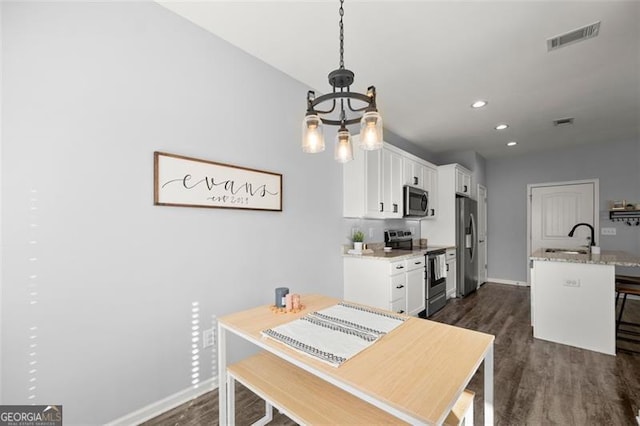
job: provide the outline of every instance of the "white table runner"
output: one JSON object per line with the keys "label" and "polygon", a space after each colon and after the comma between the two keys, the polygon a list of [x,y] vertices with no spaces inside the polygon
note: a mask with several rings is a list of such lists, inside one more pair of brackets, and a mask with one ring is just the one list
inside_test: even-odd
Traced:
{"label": "white table runner", "polygon": [[403,323],[406,318],[390,313],[379,312],[368,308],[343,302],[331,307],[308,314],[301,318],[271,329],[263,330],[263,335],[281,342],[307,355],[314,357],[337,367]]}

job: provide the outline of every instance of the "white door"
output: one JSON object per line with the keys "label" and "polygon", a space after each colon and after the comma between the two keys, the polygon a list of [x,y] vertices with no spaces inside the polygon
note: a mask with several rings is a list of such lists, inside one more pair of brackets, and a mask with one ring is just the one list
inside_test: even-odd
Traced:
{"label": "white door", "polygon": [[487,281],[487,203],[487,188],[479,184],[477,186],[478,227],[478,287]]}
{"label": "white door", "polygon": [[568,236],[573,226],[579,223],[587,223],[595,227],[595,238],[598,242],[598,216],[596,211],[597,187],[597,182],[581,182],[553,185],[530,185],[530,237],[529,254],[541,248],[574,248],[589,245],[591,232],[586,226],[579,227],[575,232],[573,237]]}

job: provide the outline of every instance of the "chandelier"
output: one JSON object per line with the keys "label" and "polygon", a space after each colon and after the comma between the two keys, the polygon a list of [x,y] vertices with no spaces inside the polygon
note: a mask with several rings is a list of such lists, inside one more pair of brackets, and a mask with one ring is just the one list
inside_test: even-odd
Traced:
{"label": "chandelier", "polygon": [[[354,80],[354,73],[344,67],[344,32],[343,19],[344,11],[343,6],[344,0],[340,0],[339,16],[340,42],[340,55],[339,68],[329,73],[328,78],[333,92],[316,97],[314,91],[309,91],[307,95],[307,110],[302,127],[303,131],[302,146],[303,151],[309,153],[316,153],[324,151],[325,147],[323,124],[340,126],[335,139],[335,146],[334,157],[337,162],[345,163],[353,159],[353,153],[351,135],[346,126],[360,123],[359,148],[366,150],[374,150],[382,148],[383,142],[383,135],[382,118],[376,108],[376,93],[374,85],[369,87],[366,94],[351,92],[350,87]],[[322,103],[328,104],[323,111],[317,107]]]}

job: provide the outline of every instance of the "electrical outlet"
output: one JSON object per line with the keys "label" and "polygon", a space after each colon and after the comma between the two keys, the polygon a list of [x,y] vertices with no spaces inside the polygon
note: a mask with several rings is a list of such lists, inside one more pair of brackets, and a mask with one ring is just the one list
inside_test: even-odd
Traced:
{"label": "electrical outlet", "polygon": [[605,227],[601,228],[601,235],[616,235],[616,228],[612,228]]}
{"label": "electrical outlet", "polygon": [[215,345],[215,332],[214,328],[209,328],[211,329],[204,330],[203,333],[203,339],[202,337],[203,344],[203,348],[207,348]]}
{"label": "electrical outlet", "polygon": [[578,279],[565,279],[564,286],[571,287],[580,287],[580,280]]}

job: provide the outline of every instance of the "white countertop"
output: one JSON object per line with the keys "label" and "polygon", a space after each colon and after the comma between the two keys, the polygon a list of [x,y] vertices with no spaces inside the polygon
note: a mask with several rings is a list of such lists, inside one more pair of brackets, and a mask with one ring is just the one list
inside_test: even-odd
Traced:
{"label": "white countertop", "polygon": [[539,249],[532,253],[531,260],[543,261],[562,262],[577,263],[592,264],[609,265],[631,267],[640,267],[640,257],[623,251],[602,250],[600,254],[574,254],[546,252],[545,249]]}
{"label": "white countertop", "polygon": [[364,254],[355,254],[343,253],[343,257],[348,257],[374,260],[393,261],[397,261],[409,259],[418,256],[423,256],[427,253],[439,250],[443,250],[453,248],[455,249],[455,246],[439,246],[429,245],[426,247],[416,247],[412,250],[404,250],[394,249],[390,252],[386,252],[381,249],[375,249],[372,253]]}

